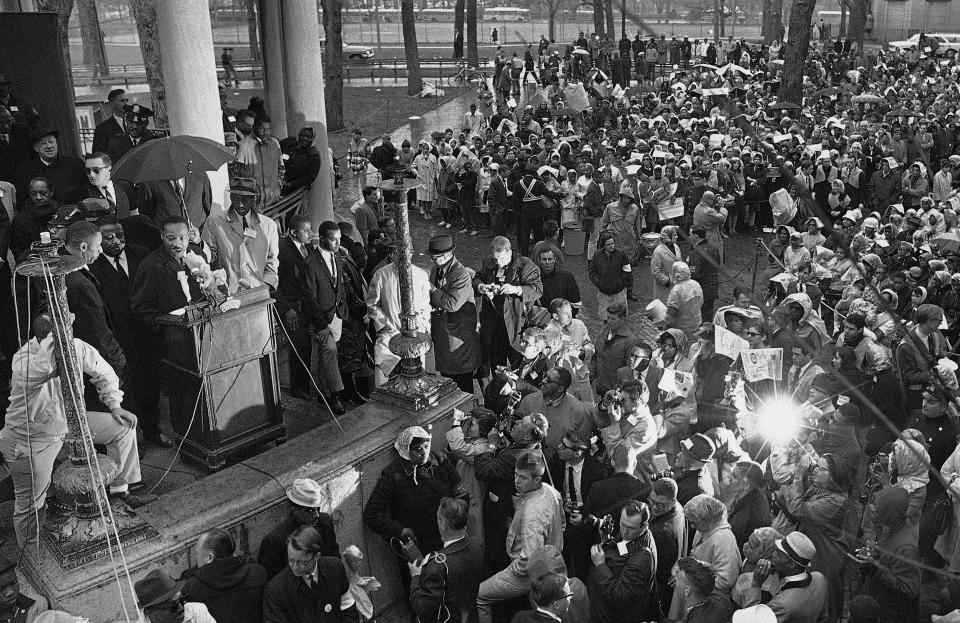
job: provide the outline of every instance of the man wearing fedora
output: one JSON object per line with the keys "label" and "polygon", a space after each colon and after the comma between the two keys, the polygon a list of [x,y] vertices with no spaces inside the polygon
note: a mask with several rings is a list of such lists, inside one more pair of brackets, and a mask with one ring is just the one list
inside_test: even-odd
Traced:
{"label": "man wearing fedora", "polygon": [[145,142],[158,138],[155,134],[147,129],[151,118],[155,115],[148,107],[137,104],[123,106],[125,122],[125,132],[109,139],[106,151],[114,162],[118,162],[127,152]]}
{"label": "man wearing fedora", "polygon": [[60,131],[36,126],[30,130],[29,141],[34,153],[32,157],[18,165],[15,176],[15,183],[18,197],[27,198],[30,180],[40,177],[47,179],[51,189],[60,200],[71,204],[79,198],[81,190],[86,181],[83,163],[79,158],[61,155],[59,151],[58,138]]}
{"label": "man wearing fedora", "polygon": [[319,510],[324,500],[322,488],[315,480],[306,478],[295,480],[286,492],[289,503],[289,513],[287,518],[271,530],[262,540],[258,551],[257,562],[267,569],[269,579],[273,577],[286,565],[287,539],[295,530],[305,525],[312,525],[320,536],[320,554],[326,556],[339,556],[339,549],[332,519],[330,515]]}
{"label": "man wearing fedora", "polygon": [[133,585],[141,614],[140,623],[216,623],[204,603],[188,602],[183,592],[183,582],[176,581],[168,574],[160,569],[153,569]]}
{"label": "man wearing fedora", "polygon": [[476,306],[470,272],[457,259],[454,253],[456,246],[451,235],[441,234],[431,238],[428,245],[428,251],[434,265],[429,275],[430,291],[430,302],[433,308],[431,319],[431,332],[436,368],[441,375],[453,379],[464,392],[473,393],[473,375],[480,364],[481,351],[479,337],[476,327]]}
{"label": "man wearing fedora", "polygon": [[252,288],[265,284],[274,290],[278,287],[279,249],[279,237],[277,224],[273,219],[260,215],[256,208],[259,196],[255,179],[242,177],[231,180],[230,189],[231,205],[225,213],[212,215],[207,221],[203,229],[202,238],[210,248],[212,260],[227,272],[227,285],[230,293],[242,288]]}
{"label": "man wearing fedora", "polygon": [[745,591],[742,606],[747,607],[763,602],[774,611],[780,623],[815,623],[828,620],[827,597],[827,579],[819,572],[809,570],[817,551],[813,543],[803,532],[794,531],[785,538],[777,540],[770,559],[760,559],[754,572],[752,586]]}

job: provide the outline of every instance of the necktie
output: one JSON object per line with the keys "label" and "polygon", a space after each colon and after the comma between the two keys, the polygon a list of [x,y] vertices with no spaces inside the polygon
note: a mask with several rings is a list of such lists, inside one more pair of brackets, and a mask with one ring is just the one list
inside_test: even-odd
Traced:
{"label": "necktie", "polygon": [[102,186],[102,193],[104,197],[108,202],[113,203],[114,203],[114,200],[108,186],[104,186],[103,188]]}
{"label": "necktie", "polygon": [[114,260],[116,268],[119,274],[126,278],[129,276],[121,264],[119,255],[113,259]]}
{"label": "necktie", "polygon": [[249,227],[248,222],[245,216],[243,216],[242,219],[242,225],[244,230],[248,229]]}
{"label": "necktie", "polygon": [[574,471],[572,466],[568,465],[567,468],[567,483],[569,499],[572,506],[576,507],[578,505],[577,501],[577,497],[575,484],[574,477]]}
{"label": "necktie", "polygon": [[932,360],[936,358],[935,340],[932,334],[927,338],[928,349]]}
{"label": "necktie", "polygon": [[306,245],[299,245],[299,249],[301,254],[303,258],[307,258],[308,254],[308,251]]}
{"label": "necktie", "polygon": [[799,378],[801,371],[801,370],[798,366],[794,372],[792,382],[792,386],[794,389],[798,386]]}
{"label": "necktie", "polygon": [[336,264],[335,257],[331,254],[330,261],[330,270],[332,278],[336,283],[337,275]]}

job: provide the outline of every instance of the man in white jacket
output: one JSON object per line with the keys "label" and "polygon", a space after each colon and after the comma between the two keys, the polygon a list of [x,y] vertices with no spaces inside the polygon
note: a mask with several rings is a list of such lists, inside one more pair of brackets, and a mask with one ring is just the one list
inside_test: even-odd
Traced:
{"label": "man in white jacket", "polygon": [[[54,339],[50,317],[43,315],[34,324],[34,336],[13,356],[10,400],[3,428],[0,432],[0,449],[13,481],[15,498],[13,521],[18,544],[22,550],[36,543],[38,531],[37,521],[49,488],[55,460],[69,430],[62,397],[67,388],[62,387],[54,354]],[[93,347],[74,337],[77,362],[96,387],[101,401],[110,409],[110,413],[87,411],[86,419],[94,443],[106,445],[109,456],[119,464],[121,470],[110,486],[110,496],[122,499],[130,508],[137,508],[157,498],[131,494],[128,486],[141,481],[136,432],[137,417],[121,407],[123,395],[117,374]],[[82,401],[82,387],[78,387],[77,399]]]}

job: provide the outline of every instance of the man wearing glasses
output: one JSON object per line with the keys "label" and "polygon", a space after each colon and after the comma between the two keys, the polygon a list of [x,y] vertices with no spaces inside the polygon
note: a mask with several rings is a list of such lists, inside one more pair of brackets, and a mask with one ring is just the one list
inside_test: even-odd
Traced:
{"label": "man wearing glasses", "polygon": [[617,370],[617,379],[619,384],[623,384],[629,381],[636,380],[646,383],[647,374],[653,351],[652,347],[645,343],[641,343],[634,346],[627,352],[624,358],[625,365],[621,367]]}
{"label": "man wearing glasses", "polygon": [[84,187],[82,193],[84,197],[103,199],[107,201],[114,212],[117,218],[123,219],[133,214],[139,214],[136,206],[131,204],[130,198],[133,194],[133,189],[125,182],[112,179],[112,160],[108,154],[101,152],[95,152],[86,156],[84,162],[87,183]]}
{"label": "man wearing glasses", "polygon": [[321,538],[316,528],[310,525],[303,525],[295,530],[287,539],[287,566],[268,583],[263,595],[263,622],[268,623],[339,623],[354,622],[358,620],[358,614],[352,598],[349,593],[349,582],[340,558],[321,555]]}

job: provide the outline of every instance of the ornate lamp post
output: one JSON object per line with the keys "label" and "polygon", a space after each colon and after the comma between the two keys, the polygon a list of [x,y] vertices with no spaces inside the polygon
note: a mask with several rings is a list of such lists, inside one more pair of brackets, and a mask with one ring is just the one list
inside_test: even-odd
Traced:
{"label": "ornate lamp post", "polygon": [[106,487],[119,473],[120,467],[112,458],[97,454],[87,428],[82,371],[78,366],[66,289],[66,275],[85,266],[82,258],[57,253],[63,243],[43,232],[41,241],[33,243],[31,258],[17,266],[16,273],[42,282],[47,296],[53,328],[54,352],[69,432],[66,442],[70,457],[53,471],[48,511],[41,533],[43,539],[56,556],[64,570],[75,567],[108,554],[107,538],[116,546],[113,522],[123,544],[140,542],[159,533],[125,508],[115,508],[111,517]]}
{"label": "ornate lamp post", "polygon": [[386,180],[378,185],[384,192],[384,196],[394,200],[387,205],[392,206],[398,237],[398,270],[401,299],[401,331],[389,341],[389,349],[400,358],[400,372],[372,392],[372,399],[378,402],[412,411],[419,411],[435,404],[441,399],[457,390],[457,386],[452,380],[433,373],[426,372],[423,368],[421,356],[429,350],[431,343],[430,336],[416,330],[412,282],[412,248],[407,199],[407,191],[421,186],[418,180],[401,177],[394,171],[394,179]]}

